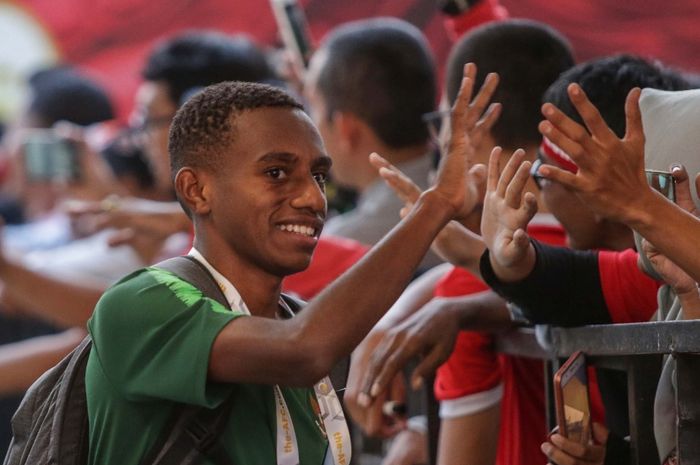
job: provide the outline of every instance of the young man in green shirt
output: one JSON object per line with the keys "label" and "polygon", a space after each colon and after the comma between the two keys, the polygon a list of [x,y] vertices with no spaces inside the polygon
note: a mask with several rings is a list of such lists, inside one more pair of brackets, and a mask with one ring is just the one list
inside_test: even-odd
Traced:
{"label": "young man in green shirt", "polygon": [[143,269],[123,279],[103,295],[88,326],[94,342],[86,373],[90,436],[90,464],[138,465],[162,433],[177,403],[214,407],[233,395],[233,410],[219,442],[233,463],[258,464],[348,464],[350,447],[344,420],[325,376],[336,362],[350,353],[403,290],[434,237],[447,222],[472,208],[476,198],[469,178],[483,174],[483,169],[467,171],[471,147],[467,134],[484,109],[470,103],[472,80],[466,77],[453,112],[453,139],[434,188],[424,193],[409,215],[366,257],[292,319],[280,296],[282,277],[303,270],[309,263],[326,215],[324,184],[331,162],[315,127],[298,103],[281,90],[260,84],[229,82],[210,86],[186,103],[173,120],[169,141],[172,174],[178,199],[193,222],[196,236],[191,254],[212,272],[233,310],[226,309],[177,276],[156,268]]}

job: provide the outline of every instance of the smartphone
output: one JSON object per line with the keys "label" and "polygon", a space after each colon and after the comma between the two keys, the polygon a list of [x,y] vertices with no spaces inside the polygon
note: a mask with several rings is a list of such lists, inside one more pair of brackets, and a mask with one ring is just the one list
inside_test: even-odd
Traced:
{"label": "smartphone", "polygon": [[272,8],[284,47],[291,52],[296,65],[303,70],[307,68],[312,51],[312,43],[309,29],[305,14],[297,0],[270,0]]}
{"label": "smartphone", "polygon": [[650,186],[671,201],[675,203],[675,180],[670,172],[650,169],[646,169],[645,172],[647,181]]}
{"label": "smartphone", "polygon": [[554,375],[554,387],[557,421],[560,434],[572,440],[582,444],[588,444],[591,433],[591,426],[590,405],[588,389],[587,368],[585,357],[582,352],[578,351],[570,357],[562,367]]}
{"label": "smartphone", "polygon": [[22,145],[22,153],[25,172],[28,180],[34,182],[73,182],[80,178],[80,168],[77,148],[73,142],[60,137],[51,130],[36,130],[29,134]]}

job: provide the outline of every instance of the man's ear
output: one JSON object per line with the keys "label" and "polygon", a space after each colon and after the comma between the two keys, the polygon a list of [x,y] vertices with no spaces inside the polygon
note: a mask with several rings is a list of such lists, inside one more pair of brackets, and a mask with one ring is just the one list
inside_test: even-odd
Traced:
{"label": "man's ear", "polygon": [[197,215],[201,216],[209,214],[211,210],[209,195],[209,190],[207,184],[210,180],[202,171],[191,167],[184,167],[180,169],[176,175],[174,184],[178,197],[188,208],[192,215]]}
{"label": "man's ear", "polygon": [[358,147],[362,139],[362,133],[365,129],[365,125],[354,113],[339,111],[334,111],[332,118],[338,136],[338,142],[341,149],[352,152]]}

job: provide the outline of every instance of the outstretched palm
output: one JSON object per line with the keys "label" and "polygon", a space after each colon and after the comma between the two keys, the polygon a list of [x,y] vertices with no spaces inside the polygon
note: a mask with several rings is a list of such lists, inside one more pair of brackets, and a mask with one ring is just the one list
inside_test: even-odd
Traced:
{"label": "outstretched palm", "polygon": [[[493,127],[500,113],[500,103],[490,103],[498,84],[498,74],[490,73],[476,96],[472,100],[473,88],[477,70],[472,62],[464,67],[464,78],[458,95],[451,112],[451,133],[445,149],[447,155],[443,158],[435,189],[447,198],[450,204],[458,205],[460,195],[463,199],[457,210],[456,217],[461,218],[471,213],[480,199],[479,193],[484,170],[482,165],[472,166],[473,146]],[[397,168],[377,154],[371,154],[370,160],[383,178],[408,207],[412,206],[421,194],[420,188]]]}
{"label": "outstretched palm", "polygon": [[526,255],[529,245],[529,240],[525,230],[529,222],[537,211],[537,205],[533,193],[525,193],[525,188],[529,175],[530,162],[523,162],[525,152],[521,149],[515,150],[499,177],[499,163],[502,153],[501,148],[495,147],[491,154],[489,162],[487,182],[487,192],[485,197],[481,228],[482,236],[491,254],[492,259],[500,266],[506,268],[510,267],[522,260]]}

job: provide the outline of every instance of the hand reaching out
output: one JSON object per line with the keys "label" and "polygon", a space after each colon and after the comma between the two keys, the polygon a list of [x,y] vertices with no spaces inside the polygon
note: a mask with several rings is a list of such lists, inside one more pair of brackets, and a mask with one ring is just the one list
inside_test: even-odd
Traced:
{"label": "hand reaching out", "polygon": [[[672,261],[658,251],[655,246],[643,238],[642,243],[642,252],[645,253],[655,270],[667,284],[671,286],[681,300],[685,318],[700,318],[700,297],[696,281]],[[690,190],[689,178],[686,169],[678,164],[671,169],[675,182],[676,204],[696,217],[700,217],[700,212],[693,201]],[[695,178],[696,188],[700,187],[700,174]]]}
{"label": "hand reaching out", "polygon": [[[459,207],[456,216],[462,218],[471,212],[480,200],[481,184],[485,176],[485,169],[479,165],[473,166],[473,156],[474,147],[493,126],[500,113],[500,103],[490,103],[498,83],[498,75],[494,73],[489,74],[477,95],[472,99],[473,87],[477,69],[472,62],[464,67],[464,77],[461,88],[451,112],[450,125],[450,134],[443,152],[449,154],[443,158],[438,176],[438,184],[450,178],[450,182],[459,181],[458,174],[466,175],[464,202]],[[397,168],[377,154],[372,154],[369,161],[379,170],[379,174],[404,202],[406,207],[411,208],[422,192],[414,183]]]}
{"label": "hand reaching out", "polygon": [[[499,77],[497,73],[489,73],[486,77],[482,86],[477,94],[470,102],[463,122],[459,130],[467,132],[473,146],[475,147],[479,145],[484,135],[488,133],[496,122],[501,112],[501,104],[496,102],[490,103],[499,83]],[[473,83],[476,80],[477,68],[474,63],[467,63],[465,66],[465,76],[469,78]],[[443,144],[440,148],[443,154],[447,152],[452,135],[455,129],[453,125],[450,132],[445,134],[441,135]],[[471,98],[471,89],[470,94],[467,98]]]}
{"label": "hand reaching out", "polygon": [[114,196],[110,196],[99,202],[74,202],[69,205],[68,212],[71,216],[73,224],[84,234],[90,234],[107,229],[112,229],[116,230],[109,240],[110,246],[129,245],[136,251],[145,263],[151,263],[158,255],[167,238],[176,233],[189,231],[191,225],[182,208],[175,202],[161,202],[135,198],[121,198]]}
{"label": "hand reaching out", "polygon": [[405,427],[405,419],[386,415],[383,408],[385,403],[389,401],[406,403],[403,374],[399,374],[391,380],[390,387],[377,397],[376,401],[369,405],[362,401],[362,386],[363,378],[376,347],[382,339],[384,332],[371,332],[353,352],[347,382],[347,387],[344,397],[344,403],[347,411],[354,421],[368,436],[385,438],[393,436]]}
{"label": "hand reaching out", "polygon": [[618,138],[605,122],[597,109],[589,100],[578,84],[571,84],[568,88],[569,97],[585,123],[585,127],[575,122],[552,104],[546,103],[541,109],[547,121],[540,122],[539,131],[567,153],[578,166],[578,172],[574,174],[552,165],[544,165],[538,173],[577,192],[592,210],[603,217],[629,224],[643,211],[650,195],[656,195],[647,183],[644,171],[644,136],[639,105],[640,90],[636,88],[629,92],[625,105],[626,121],[626,132],[623,138]]}
{"label": "hand reaching out", "polygon": [[521,149],[514,151],[499,177],[499,166],[502,155],[502,148],[496,147],[491,153],[488,170],[487,187],[482,217],[481,230],[482,236],[490,252],[490,260],[496,274],[504,281],[520,279],[528,274],[534,264],[534,250],[525,229],[537,210],[535,195],[524,190],[529,177],[530,163],[524,160],[525,152]]}
{"label": "hand reaching out", "polygon": [[[400,170],[378,154],[374,153],[370,155],[370,161],[373,166],[378,169],[379,174],[386,183],[405,204],[401,212],[402,218],[409,211],[422,193],[421,189],[407,176]],[[464,218],[473,211],[480,201],[486,170],[484,165],[478,164],[471,167],[466,174],[468,179],[472,182],[467,183],[468,194],[465,198],[465,202],[458,214],[458,218]]]}
{"label": "hand reaching out", "polygon": [[399,374],[408,362],[417,357],[424,356],[411,375],[411,385],[415,389],[420,387],[426,375],[433,373],[437,367],[449,357],[460,328],[458,311],[448,305],[444,305],[445,299],[434,298],[403,322],[387,331],[376,345],[366,366],[360,384],[362,393],[361,402],[367,406],[375,402],[386,391],[392,379]]}

